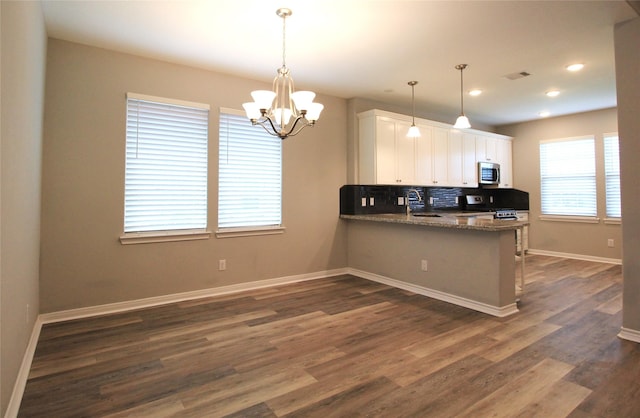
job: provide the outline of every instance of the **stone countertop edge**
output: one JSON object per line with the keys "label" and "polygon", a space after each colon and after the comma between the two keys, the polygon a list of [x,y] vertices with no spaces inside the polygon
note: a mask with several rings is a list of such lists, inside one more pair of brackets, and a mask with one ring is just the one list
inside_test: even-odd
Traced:
{"label": "stone countertop edge", "polygon": [[433,217],[418,217],[411,215],[384,213],[386,214],[340,215],[340,219],[393,223],[454,229],[477,230],[491,232],[496,232],[510,230],[515,230],[529,225],[529,221],[513,220],[501,220],[466,217],[447,216]]}

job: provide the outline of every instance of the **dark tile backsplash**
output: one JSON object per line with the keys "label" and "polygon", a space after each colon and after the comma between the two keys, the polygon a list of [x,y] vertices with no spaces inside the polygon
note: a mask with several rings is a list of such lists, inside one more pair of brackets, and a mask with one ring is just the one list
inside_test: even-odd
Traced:
{"label": "dark tile backsplash", "polygon": [[[487,203],[478,209],[486,210],[502,208],[510,208],[520,210],[529,210],[529,196],[527,192],[515,189],[502,189],[435,187],[388,186],[372,185],[346,185],[340,188],[340,214],[349,214],[400,213],[406,211],[406,206],[399,203],[398,197],[407,198],[412,211],[465,210],[469,209],[466,204],[466,195],[481,195]],[[416,190],[420,196],[416,195]]]}

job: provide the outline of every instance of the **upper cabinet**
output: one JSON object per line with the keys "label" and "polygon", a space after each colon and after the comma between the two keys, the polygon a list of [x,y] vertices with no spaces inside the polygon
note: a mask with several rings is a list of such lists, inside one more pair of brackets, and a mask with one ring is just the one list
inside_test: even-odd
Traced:
{"label": "upper cabinet", "polygon": [[503,180],[499,187],[512,187],[511,138],[495,134],[474,130],[455,130],[451,125],[417,118],[416,123],[422,135],[414,139],[406,136],[412,120],[410,116],[377,110],[371,110],[358,114],[359,138],[358,152],[359,184],[400,184],[420,186],[459,187],[477,187],[477,161],[488,161],[502,164],[501,176]]}
{"label": "upper cabinet", "polygon": [[499,188],[513,188],[512,152],[512,139],[497,139],[497,148],[496,152],[497,156],[497,161],[500,165],[500,181]]}
{"label": "upper cabinet", "polygon": [[370,115],[372,116],[359,118],[359,130],[361,139],[359,145],[359,175],[361,184],[405,184],[409,185],[416,184],[416,170],[415,139],[406,137],[410,124],[404,121],[381,116]]}

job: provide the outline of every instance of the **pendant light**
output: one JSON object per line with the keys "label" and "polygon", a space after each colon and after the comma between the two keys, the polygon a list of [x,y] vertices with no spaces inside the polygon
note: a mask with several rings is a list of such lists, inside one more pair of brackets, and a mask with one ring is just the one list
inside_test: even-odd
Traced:
{"label": "pendant light", "polygon": [[281,8],[276,11],[277,15],[283,19],[282,65],[277,71],[277,75],[274,80],[272,91],[266,90],[259,90],[250,92],[254,102],[244,103],[243,106],[247,116],[251,121],[253,125],[260,125],[270,134],[283,140],[289,136],[294,136],[307,126],[313,126],[319,117],[324,105],[313,102],[316,93],[309,91],[301,91],[295,92],[293,80],[285,62],[286,18],[292,15],[292,11],[287,8]]}
{"label": "pendant light", "polygon": [[410,85],[412,89],[412,124],[408,131],[407,136],[408,137],[413,138],[417,138],[421,136],[419,129],[415,124],[415,101],[414,88],[417,83],[418,85],[418,81],[410,81],[409,80],[408,85]]}
{"label": "pendant light", "polygon": [[454,128],[459,129],[466,129],[471,127],[469,120],[464,114],[463,95],[464,97],[463,88],[463,71],[467,66],[467,64],[460,64],[455,66],[455,69],[460,70],[461,84],[461,92],[460,90],[461,98],[461,114],[457,119]]}

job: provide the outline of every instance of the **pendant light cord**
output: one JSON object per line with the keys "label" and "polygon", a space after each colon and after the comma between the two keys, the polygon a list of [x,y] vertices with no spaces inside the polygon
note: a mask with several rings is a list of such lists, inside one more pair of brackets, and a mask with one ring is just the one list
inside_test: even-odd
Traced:
{"label": "pendant light cord", "polygon": [[463,96],[464,96],[463,91],[464,90],[463,83],[463,71],[465,67],[463,66],[462,65],[460,69],[461,77],[461,114],[464,115],[464,111]]}

